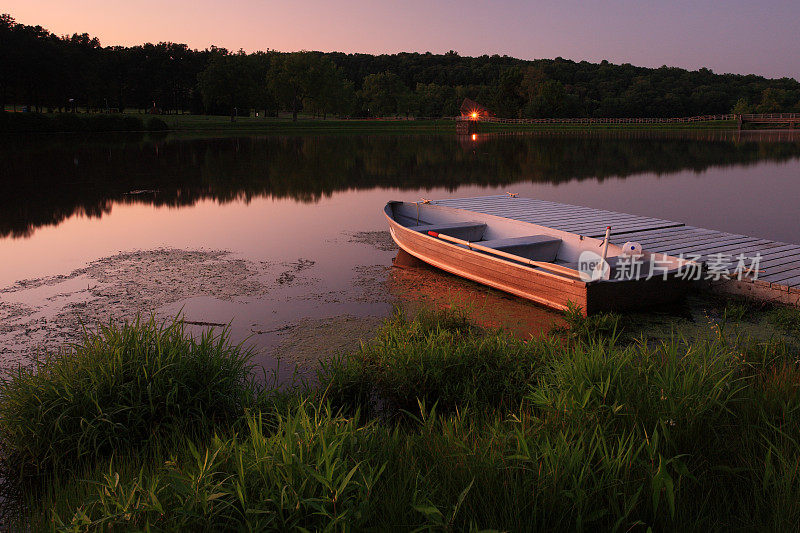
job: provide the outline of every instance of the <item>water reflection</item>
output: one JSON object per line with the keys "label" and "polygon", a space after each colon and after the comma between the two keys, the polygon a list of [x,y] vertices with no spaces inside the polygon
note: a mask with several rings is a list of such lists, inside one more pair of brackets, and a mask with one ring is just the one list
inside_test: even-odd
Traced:
{"label": "water reflection", "polygon": [[393,268],[387,277],[386,285],[388,290],[405,308],[413,313],[416,309],[442,309],[455,308],[466,310],[470,317],[478,324],[489,329],[503,328],[523,340],[546,334],[556,327],[564,324],[561,314],[531,302],[444,272],[421,263],[413,267]]}
{"label": "water reflection", "polygon": [[180,139],[105,138],[101,140],[69,137],[9,140],[0,149],[0,236],[27,237],[40,226],[57,224],[76,214],[102,218],[115,203],[181,207],[206,199],[222,203],[264,197],[291,199],[300,202],[314,202],[340,191],[389,187],[404,190],[439,188],[452,191],[464,185],[501,186],[519,183],[561,183],[573,180],[604,179],[644,173],[663,174],[688,170],[699,172],[709,168],[795,160],[800,157],[800,136],[792,132],[739,132],[723,131],[684,132],[623,131],[619,132],[576,132],[479,135],[475,138],[450,135],[426,136],[331,136]]}
{"label": "water reflection", "polygon": [[574,132],[461,136],[335,136],[216,138],[54,137],[7,140],[0,149],[0,324],[0,365],[23,363],[40,348],[54,349],[80,332],[79,325],[132,317],[137,312],[171,318],[181,310],[187,319],[200,323],[230,323],[234,339],[258,346],[260,365],[276,369],[276,353],[289,362],[285,372],[336,351],[348,350],[370,336],[394,303],[435,306],[468,305],[485,326],[503,325],[522,337],[548,331],[559,315],[535,305],[434,270],[407,272],[389,268],[395,251],[380,212],[385,201],[499,194],[512,190],[526,196],[670,219],[705,227],[800,243],[797,202],[800,192],[800,136],[787,132]]}

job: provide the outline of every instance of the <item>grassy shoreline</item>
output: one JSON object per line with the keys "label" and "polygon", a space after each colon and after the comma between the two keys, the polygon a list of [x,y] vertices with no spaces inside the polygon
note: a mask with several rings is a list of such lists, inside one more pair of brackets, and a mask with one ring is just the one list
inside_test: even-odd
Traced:
{"label": "grassy shoreline", "polygon": [[[305,117],[295,122],[287,118],[270,118],[238,117],[232,122],[230,117],[202,115],[165,115],[153,116],[137,113],[113,114],[80,114],[62,113],[48,114],[0,112],[0,132],[11,133],[113,132],[169,132],[182,134],[220,132],[229,133],[279,135],[298,134],[358,134],[387,133],[404,134],[427,133],[455,133],[455,121],[448,119],[421,119],[417,120],[391,119],[317,119]],[[736,129],[736,121],[717,121],[713,122],[650,124],[514,124],[482,123],[479,127],[479,133],[541,131],[587,131],[650,130],[655,131],[670,130],[719,130]]]}
{"label": "grassy shoreline", "polygon": [[[393,315],[375,338],[355,353],[332,356],[321,369],[317,382],[286,389],[256,385],[249,376],[247,348],[230,344],[224,330],[191,341],[179,322],[166,325],[144,320],[130,325],[110,325],[33,372],[21,370],[0,383],[0,413],[6,516],[24,530],[312,529],[542,530],[751,529],[796,530],[800,522],[800,408],[798,348],[800,344],[800,312],[778,308],[761,313],[742,302],[702,311],[707,320],[694,324],[668,318],[669,333],[658,335],[614,314],[584,319],[574,312],[566,317],[571,328],[524,342],[501,331],[480,328],[462,311]],[[749,337],[744,333],[754,318],[772,323],[781,336]]]}

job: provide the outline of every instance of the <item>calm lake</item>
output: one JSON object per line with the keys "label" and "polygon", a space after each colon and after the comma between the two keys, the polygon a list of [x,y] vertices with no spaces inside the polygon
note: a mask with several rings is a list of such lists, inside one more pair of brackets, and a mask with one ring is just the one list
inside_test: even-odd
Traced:
{"label": "calm lake", "polygon": [[524,334],[545,331],[559,317],[541,308],[434,271],[402,271],[390,268],[395,253],[381,211],[387,200],[481,196],[512,191],[521,195],[679,221],[692,225],[800,244],[800,135],[789,132],[660,132],[626,131],[478,135],[470,138],[451,135],[164,138],[68,136],[4,139],[0,172],[0,364],[27,364],[37,349],[52,349],[77,338],[81,324],[133,316],[138,311],[167,318],[181,312],[198,330],[209,324],[230,324],[235,341],[246,339],[259,349],[258,361],[273,369],[275,357],[282,357],[281,373],[289,372],[298,362],[304,370],[330,351],[352,349],[360,338],[368,338],[395,303],[474,306],[489,323],[506,325]]}

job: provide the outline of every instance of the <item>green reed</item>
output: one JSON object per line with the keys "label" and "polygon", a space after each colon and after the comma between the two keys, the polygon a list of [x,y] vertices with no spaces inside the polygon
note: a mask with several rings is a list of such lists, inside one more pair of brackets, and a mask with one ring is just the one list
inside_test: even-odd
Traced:
{"label": "green reed", "polygon": [[[194,409],[206,430],[198,431],[177,422],[159,425],[158,435],[141,429],[138,437],[96,439],[108,443],[105,454],[85,452],[79,443],[96,438],[95,426],[45,425],[47,433],[29,434],[34,442],[45,436],[61,443],[57,454],[42,443],[34,447],[39,465],[55,463],[51,457],[82,457],[76,471],[40,468],[48,482],[23,495],[26,505],[17,523],[36,530],[421,530],[425,531],[498,530],[690,530],[749,529],[796,530],[800,522],[800,364],[793,348],[777,342],[761,342],[711,329],[705,339],[687,341],[679,333],[659,343],[631,340],[620,344],[614,318],[569,320],[582,333],[521,341],[503,332],[475,327],[462,312],[407,317],[396,312],[372,342],[326,363],[315,386],[301,387],[277,400],[259,392],[242,377],[212,381]],[[85,393],[70,395],[82,373],[61,372],[64,385],[58,404],[49,402],[51,416],[78,408]],[[4,384],[3,401],[35,394],[33,374],[23,373]],[[216,351],[246,367],[241,350],[214,336]],[[88,375],[112,374],[113,358],[93,357]],[[2,422],[12,432],[28,425],[21,416]],[[6,451],[20,454],[24,440],[10,440]],[[142,414],[132,417],[130,424],[154,423]],[[155,327],[139,323],[114,330],[120,331]],[[93,350],[117,337],[106,333]],[[177,373],[174,381],[199,378]],[[118,441],[130,452],[114,453]],[[129,453],[149,447],[159,453]],[[175,325],[175,342],[185,334]]]}
{"label": "green reed", "polygon": [[2,377],[0,384],[0,444],[9,464],[23,476],[46,474],[59,469],[69,469],[84,461],[108,457],[122,449],[140,450],[177,434],[200,435],[240,416],[244,402],[250,402],[254,391],[250,376],[250,351],[230,344],[227,330],[206,332],[198,340],[188,336],[180,319],[165,323],[137,318],[133,323],[101,325],[95,332],[85,331],[81,342],[40,360],[31,368],[22,367]]}

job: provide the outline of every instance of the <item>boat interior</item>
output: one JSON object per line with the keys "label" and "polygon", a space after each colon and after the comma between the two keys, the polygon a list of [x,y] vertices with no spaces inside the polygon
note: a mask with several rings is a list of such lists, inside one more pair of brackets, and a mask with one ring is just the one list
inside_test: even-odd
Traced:
{"label": "boat interior", "polygon": [[505,252],[536,261],[547,262],[555,262],[562,245],[562,239],[549,235],[541,234],[512,237],[488,239],[484,238],[488,225],[484,223],[472,222],[463,222],[459,223],[425,224],[410,226],[408,228],[426,234],[430,231],[444,234],[489,248]]}

